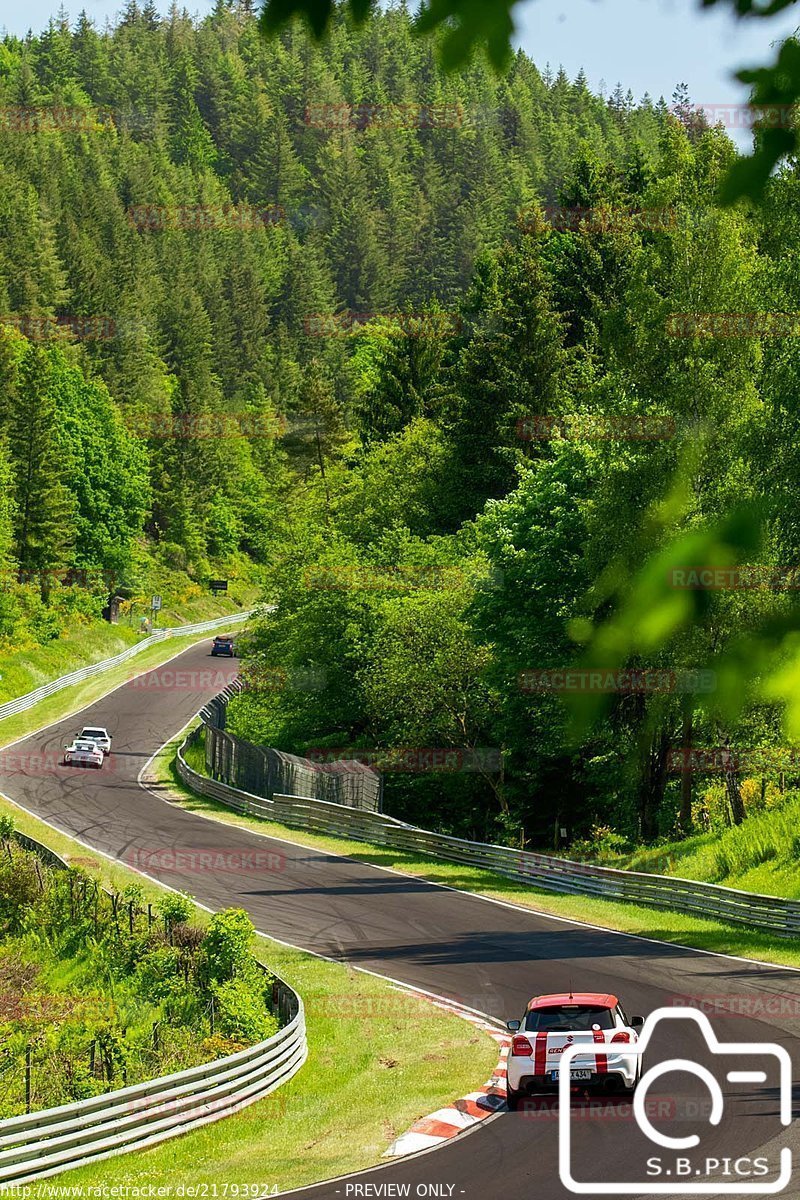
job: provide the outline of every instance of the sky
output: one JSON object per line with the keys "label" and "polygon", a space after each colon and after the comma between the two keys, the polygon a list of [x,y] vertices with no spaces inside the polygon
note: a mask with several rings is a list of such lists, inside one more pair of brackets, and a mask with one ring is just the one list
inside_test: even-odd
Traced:
{"label": "sky", "polygon": [[[571,78],[583,67],[594,91],[604,86],[609,93],[619,81],[639,99],[647,90],[655,100],[662,93],[669,102],[676,84],[685,81],[695,104],[720,105],[744,102],[748,91],[732,77],[736,68],[766,62],[774,55],[770,44],[800,26],[800,0],[773,19],[736,20],[726,2],[707,12],[700,9],[699,0],[527,0],[517,7],[518,41],[541,69],[548,62],[555,68],[562,64]],[[0,0],[0,26],[15,34],[43,28],[59,6],[59,0]],[[100,24],[120,10],[120,0],[64,0],[68,12],[74,16],[83,7]],[[184,0],[187,9],[203,14],[209,12],[214,0]],[[745,148],[749,143],[749,134],[732,127],[729,132]]]}

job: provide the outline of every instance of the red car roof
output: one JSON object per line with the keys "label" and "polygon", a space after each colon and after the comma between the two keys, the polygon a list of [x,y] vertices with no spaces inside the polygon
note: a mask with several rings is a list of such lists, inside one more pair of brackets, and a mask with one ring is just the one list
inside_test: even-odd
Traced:
{"label": "red car roof", "polygon": [[574,992],[572,993],[559,993],[539,996],[532,998],[528,1005],[528,1011],[561,1005],[585,1005],[612,1008],[618,1004],[618,998],[612,994],[584,992]]}

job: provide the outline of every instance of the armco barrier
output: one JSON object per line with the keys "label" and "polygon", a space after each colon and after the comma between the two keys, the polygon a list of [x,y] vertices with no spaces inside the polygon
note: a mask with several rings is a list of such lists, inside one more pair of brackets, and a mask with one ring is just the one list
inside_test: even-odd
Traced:
{"label": "armco barrier", "polygon": [[[776,933],[783,938],[800,935],[800,902],[731,889],[717,885],[682,879],[601,867],[497,845],[479,843],[426,831],[381,814],[296,796],[275,796],[273,801],[244,792],[196,773],[186,762],[180,749],[177,758],[177,770],[183,781],[195,791],[241,812],[302,829],[375,843],[485,869],[547,891],[597,896],[605,899],[629,901],[658,909],[669,909]],[[184,746],[199,735],[196,728],[185,741]]]}
{"label": "armco barrier", "polygon": [[12,834],[13,839],[24,849],[34,852],[41,860],[49,866],[56,869],[68,869],[68,864],[55,852],[48,847],[43,845],[34,839],[16,830]]}
{"label": "armco barrier", "polygon": [[379,812],[382,808],[382,778],[378,771],[357,760],[344,760],[322,764],[269,747],[253,744],[226,731],[227,703],[243,690],[242,681],[237,679],[206,704],[200,714],[206,727],[206,766],[213,777],[235,788],[270,799],[276,794],[301,794],[338,805]]}
{"label": "armco barrier", "polygon": [[[285,1025],[272,1037],[235,1054],[180,1072],[66,1105],[14,1117],[0,1122],[0,1189],[11,1188],[128,1151],[142,1149],[228,1116],[275,1091],[298,1071],[307,1058],[305,1018],[301,997],[278,977],[273,986],[273,1002]],[[55,866],[67,866],[58,856],[25,835],[14,834],[16,840]]]}
{"label": "armco barrier", "polygon": [[149,645],[177,636],[209,632],[248,619],[254,610],[242,612],[204,622],[153,631],[150,635],[115,656],[76,670],[22,696],[0,705],[0,720],[27,710],[42,700],[69,686],[81,682],[127,661],[143,651]]}

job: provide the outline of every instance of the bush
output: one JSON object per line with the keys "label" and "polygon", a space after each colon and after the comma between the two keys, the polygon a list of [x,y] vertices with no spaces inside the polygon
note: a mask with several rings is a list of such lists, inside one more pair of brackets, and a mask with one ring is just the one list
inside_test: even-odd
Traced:
{"label": "bush", "polygon": [[609,826],[595,825],[591,828],[589,838],[576,840],[569,846],[569,856],[579,861],[590,861],[602,863],[614,860],[630,850],[630,843],[626,837],[618,833]]}
{"label": "bush", "polygon": [[225,1057],[245,1048],[244,1044],[223,1036],[219,1032],[203,1040],[201,1048],[205,1057],[210,1061]]}
{"label": "bush", "polygon": [[34,856],[21,850],[9,842],[0,853],[0,929],[5,935],[20,932],[40,898],[45,870]]}
{"label": "bush", "polygon": [[177,571],[184,571],[187,569],[188,559],[186,550],[180,544],[169,542],[164,542],[160,548],[160,556],[163,562],[169,569]]}
{"label": "bush", "polygon": [[[54,871],[12,841],[1,842],[2,832],[10,833],[10,824],[0,821],[0,939],[0,990],[7,999],[0,1016],[0,1073],[8,1085],[0,1100],[0,1120],[25,1110],[23,1059],[29,1044],[33,1053],[33,1106],[47,1107],[101,1093],[125,1081],[132,1083],[223,1056],[275,1034],[280,1022],[268,1010],[271,977],[258,967],[250,948],[255,930],[245,912],[233,910],[214,916],[208,934],[185,919],[194,912],[188,896],[168,894],[158,906],[168,932],[158,923],[150,929],[138,884],[123,890],[111,901],[90,876],[77,869]],[[212,1002],[215,1033],[209,1038]]]}
{"label": "bush", "polygon": [[192,904],[190,898],[184,894],[169,893],[158,904],[158,911],[164,919],[168,930],[172,931],[176,926],[186,924],[192,913]]}
{"label": "bush", "polygon": [[255,932],[251,919],[245,911],[240,909],[227,909],[213,916],[203,942],[203,972],[209,984],[226,982],[238,975],[249,975],[254,963],[251,947]]}
{"label": "bush", "polygon": [[180,967],[180,953],[176,948],[163,944],[150,950],[141,960],[135,974],[137,982],[145,994],[155,1002],[162,1002],[173,998],[184,990],[185,984],[179,973]]}
{"label": "bush", "polygon": [[741,785],[741,792],[745,809],[747,815],[766,810],[772,810],[780,807],[784,800],[784,795],[774,781],[767,781],[760,778],[750,778],[744,780]]}
{"label": "bush", "polygon": [[730,814],[730,808],[725,785],[718,783],[708,787],[692,805],[692,823],[695,828],[704,832],[720,832],[729,827],[731,823]]}
{"label": "bush", "polygon": [[279,1020],[267,1011],[263,979],[240,976],[221,983],[212,983],[212,994],[214,998],[216,1017],[216,1027],[223,1036],[239,1042],[252,1043],[265,1040],[279,1030]]}

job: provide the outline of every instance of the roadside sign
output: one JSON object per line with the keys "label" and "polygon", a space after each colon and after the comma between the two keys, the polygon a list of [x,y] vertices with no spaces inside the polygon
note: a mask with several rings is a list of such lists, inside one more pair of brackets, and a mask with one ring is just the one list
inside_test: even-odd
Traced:
{"label": "roadside sign", "polygon": [[159,595],[153,595],[151,601],[151,608],[153,612],[161,610],[162,606],[162,597]]}
{"label": "roadside sign", "polygon": [[210,589],[215,593],[222,592],[227,592],[228,588],[228,579],[223,580],[210,580]]}

